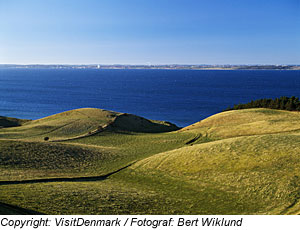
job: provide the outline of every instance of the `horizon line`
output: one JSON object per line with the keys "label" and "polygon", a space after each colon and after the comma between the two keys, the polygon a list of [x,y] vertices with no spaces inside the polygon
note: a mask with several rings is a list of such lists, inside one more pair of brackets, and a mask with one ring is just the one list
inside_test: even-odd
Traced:
{"label": "horizon line", "polygon": [[277,66],[296,66],[300,65],[300,64],[244,64],[228,64],[230,63],[224,64],[204,64],[206,63],[198,64],[180,64],[176,63],[168,64],[136,64],[132,63],[128,64],[124,64],[116,63],[112,64],[96,63],[85,63],[77,64],[79,63],[74,64],[70,63],[21,63],[0,63],[0,65],[24,65],[22,66],[31,65],[43,65],[47,66],[54,65],[70,65],[74,66],[87,65],[85,66],[91,65],[95,65],[114,66],[118,65],[123,66],[164,66],[162,65],[169,66],[173,65],[182,66],[222,66],[227,65],[236,66],[240,66],[244,65],[249,66],[270,66],[268,65]]}

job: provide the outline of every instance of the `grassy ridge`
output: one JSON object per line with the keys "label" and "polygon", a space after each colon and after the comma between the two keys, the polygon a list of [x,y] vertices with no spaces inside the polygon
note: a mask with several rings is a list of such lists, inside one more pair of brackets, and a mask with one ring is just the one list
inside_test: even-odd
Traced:
{"label": "grassy ridge", "polygon": [[100,126],[105,125],[112,121],[118,113],[97,109],[84,108],[86,109],[81,109],[73,110],[54,115],[44,118],[28,122],[20,127],[16,127],[2,130],[0,132],[0,138],[26,139],[29,140],[42,141],[46,136],[50,137],[50,140],[54,139],[58,139],[67,138],[80,135],[87,133],[96,129]]}
{"label": "grassy ridge", "polygon": [[[267,109],[247,109],[220,113],[178,131],[164,132],[173,126],[163,122],[146,121],[126,114],[122,123],[123,116],[115,115],[121,119],[108,129],[84,138],[55,143],[40,141],[45,133],[39,136],[36,124],[55,124],[59,127],[78,116],[71,113],[71,120],[67,119],[65,115],[47,118],[43,121],[27,123],[21,127],[2,129],[0,133],[2,137],[0,148],[0,156],[1,180],[11,180],[36,178],[90,176],[108,173],[134,162],[134,164],[102,181],[80,182],[65,182],[5,185],[0,185],[0,201],[49,214],[293,214],[300,213],[300,113]],[[72,136],[90,130],[85,124],[81,126],[84,119],[76,122],[80,127],[72,126],[72,131],[66,135],[63,127],[51,133],[51,138]],[[109,113],[99,119],[100,112],[94,119],[93,127],[111,122]],[[153,123],[165,125],[159,131]],[[138,132],[147,129],[148,133]],[[34,132],[37,136],[30,136]]]}
{"label": "grassy ridge", "polygon": [[156,133],[178,130],[177,126],[167,122],[149,120],[133,115],[98,109],[90,108],[82,108],[57,114],[44,118],[27,122],[23,126],[3,129],[0,130],[0,138],[21,139],[36,141],[42,141],[46,137],[48,137],[50,141],[65,140],[88,136],[100,132],[107,129],[115,131],[123,131],[149,133]]}
{"label": "grassy ridge", "polygon": [[225,112],[218,114],[212,116],[208,118],[196,123],[190,126],[184,128],[179,132],[191,132],[201,134],[201,136],[205,136],[214,140],[218,140],[226,138],[236,137],[241,136],[260,135],[265,134],[272,134],[286,132],[295,132],[300,131],[300,112],[294,112],[286,111],[267,109],[263,109],[251,109],[231,111]]}

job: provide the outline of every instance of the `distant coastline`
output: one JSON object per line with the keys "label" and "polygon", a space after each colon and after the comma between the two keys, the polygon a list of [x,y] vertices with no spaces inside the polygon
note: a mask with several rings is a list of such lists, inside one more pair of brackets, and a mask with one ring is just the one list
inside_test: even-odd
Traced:
{"label": "distant coastline", "polygon": [[31,64],[27,65],[13,64],[0,64],[0,68],[32,68],[55,69],[170,69],[181,70],[179,69],[186,70],[300,70],[300,65],[208,65],[204,64],[196,65],[182,65],[178,64],[168,65],[125,65],[117,64],[113,65],[91,64],[76,65],[60,64],[45,65],[43,64]]}

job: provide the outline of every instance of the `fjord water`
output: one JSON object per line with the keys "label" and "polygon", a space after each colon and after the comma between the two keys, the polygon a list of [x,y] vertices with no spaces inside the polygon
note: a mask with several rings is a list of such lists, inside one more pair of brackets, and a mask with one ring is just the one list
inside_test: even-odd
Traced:
{"label": "fjord water", "polygon": [[300,96],[300,71],[255,70],[134,70],[74,69],[3,69],[0,72],[0,116],[6,116],[31,119],[36,119],[75,108],[90,107],[99,108],[121,112],[131,113],[151,119],[166,120],[181,126],[185,126],[191,124],[223,110],[238,103],[243,103],[262,98],[273,98],[283,96]]}

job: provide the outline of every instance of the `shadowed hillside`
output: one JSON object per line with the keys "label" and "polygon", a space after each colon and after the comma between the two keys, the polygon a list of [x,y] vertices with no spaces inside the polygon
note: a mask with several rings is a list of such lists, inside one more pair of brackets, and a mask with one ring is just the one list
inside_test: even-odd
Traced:
{"label": "shadowed hillside", "polygon": [[129,114],[119,114],[121,115],[117,116],[113,123],[111,123],[110,128],[117,131],[119,130],[132,132],[151,133],[157,133],[174,131],[180,129],[175,125],[173,124],[168,122],[162,121],[149,120],[141,117]]}
{"label": "shadowed hillside", "polygon": [[0,116],[0,128],[13,127],[19,126],[25,123],[26,122],[30,121],[31,120],[21,119],[13,118]]}

